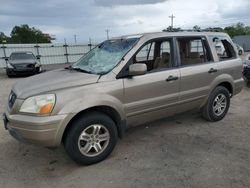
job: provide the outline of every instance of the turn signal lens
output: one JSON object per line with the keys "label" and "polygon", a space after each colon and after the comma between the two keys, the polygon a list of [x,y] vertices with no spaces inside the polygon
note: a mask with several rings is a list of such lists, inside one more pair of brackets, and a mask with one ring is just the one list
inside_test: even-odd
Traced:
{"label": "turn signal lens", "polygon": [[51,113],[54,105],[52,104],[54,103],[50,103],[48,104],[47,104],[41,107],[39,112],[41,113],[39,114],[44,114]]}

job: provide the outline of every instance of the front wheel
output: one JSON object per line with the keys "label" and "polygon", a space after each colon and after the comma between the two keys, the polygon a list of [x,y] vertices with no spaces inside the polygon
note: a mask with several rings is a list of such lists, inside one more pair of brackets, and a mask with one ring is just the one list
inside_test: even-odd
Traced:
{"label": "front wheel", "polygon": [[210,95],[207,102],[203,108],[202,109],[202,115],[206,120],[214,122],[223,119],[227,113],[230,105],[230,94],[228,90],[226,88],[222,86],[219,86],[215,88]]}
{"label": "front wheel", "polygon": [[104,114],[97,112],[88,113],[74,121],[70,126],[71,126],[67,133],[66,132],[66,137],[64,141],[65,149],[69,156],[77,163],[81,165],[87,165],[99,162],[103,160],[111,153],[115,146],[117,141],[118,136],[116,126],[113,120],[109,117]]}

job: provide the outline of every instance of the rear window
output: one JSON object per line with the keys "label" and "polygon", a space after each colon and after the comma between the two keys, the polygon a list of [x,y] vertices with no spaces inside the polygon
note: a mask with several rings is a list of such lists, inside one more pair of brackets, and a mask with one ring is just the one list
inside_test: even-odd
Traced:
{"label": "rear window", "polygon": [[213,43],[214,46],[218,56],[220,60],[221,61],[225,60],[232,59],[236,58],[236,53],[232,44],[229,38],[225,36],[211,36],[210,38],[212,39]]}

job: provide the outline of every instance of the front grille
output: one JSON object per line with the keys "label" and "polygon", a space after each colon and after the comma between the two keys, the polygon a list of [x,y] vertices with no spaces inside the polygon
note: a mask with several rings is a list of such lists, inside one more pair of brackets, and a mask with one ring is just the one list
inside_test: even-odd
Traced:
{"label": "front grille", "polygon": [[18,69],[22,68],[26,68],[28,66],[25,64],[15,64],[14,67]]}
{"label": "front grille", "polygon": [[17,71],[20,70],[33,70],[35,66],[34,64],[29,64],[25,63],[27,64],[15,64],[13,65],[14,67]]}
{"label": "front grille", "polygon": [[10,110],[12,108],[15,102],[16,98],[16,95],[12,90],[9,96],[8,103]]}
{"label": "front grille", "polygon": [[34,69],[35,65],[36,64],[29,64],[25,67]]}

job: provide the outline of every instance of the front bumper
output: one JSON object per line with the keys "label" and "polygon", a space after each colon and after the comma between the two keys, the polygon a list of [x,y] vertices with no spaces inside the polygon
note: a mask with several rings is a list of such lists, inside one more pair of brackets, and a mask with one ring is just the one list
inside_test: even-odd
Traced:
{"label": "front bumper", "polygon": [[33,67],[35,68],[20,69],[11,68],[7,68],[6,71],[7,75],[15,76],[22,75],[31,75],[41,72],[41,67]]}
{"label": "front bumper", "polygon": [[65,128],[69,121],[69,117],[66,115],[59,115],[42,117],[40,116],[31,116],[18,114],[12,115],[5,113],[3,118],[5,127],[13,137],[22,142],[34,144],[49,147],[55,147],[59,145],[60,145],[63,132]]}
{"label": "front bumper", "polygon": [[243,73],[244,77],[248,80],[250,80],[250,65],[248,65],[244,67]]}

